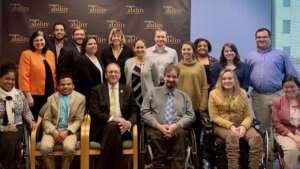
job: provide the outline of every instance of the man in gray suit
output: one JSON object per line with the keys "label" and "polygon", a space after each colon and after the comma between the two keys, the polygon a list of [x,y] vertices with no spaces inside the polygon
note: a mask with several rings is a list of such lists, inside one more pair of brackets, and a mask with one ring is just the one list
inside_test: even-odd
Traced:
{"label": "man in gray suit", "polygon": [[55,144],[62,144],[64,153],[62,163],[62,169],[69,169],[70,165],[75,153],[75,148],[77,141],[77,133],[82,123],[84,117],[85,107],[85,97],[81,94],[73,90],[74,88],[72,79],[70,75],[61,75],[59,78],[58,88],[58,92],[55,93],[48,98],[47,103],[43,107],[41,111],[45,112],[44,116],[43,121],[44,134],[41,143],[41,151],[42,157],[48,169],[55,169],[55,163],[53,153],[53,148]]}
{"label": "man in gray suit", "polygon": [[187,130],[192,124],[195,120],[195,116],[190,99],[187,94],[177,89],[176,88],[180,71],[178,67],[173,65],[170,65],[165,68],[164,75],[164,79],[165,83],[164,86],[152,88],[148,92],[144,98],[141,109],[141,114],[142,120],[150,127],[147,130],[147,138],[150,139],[150,144],[152,148],[153,152],[153,165],[155,169],[165,168],[164,160],[167,154],[167,150],[170,150],[173,158],[172,164],[172,168],[183,169],[184,167],[186,152],[186,139],[188,131]]}

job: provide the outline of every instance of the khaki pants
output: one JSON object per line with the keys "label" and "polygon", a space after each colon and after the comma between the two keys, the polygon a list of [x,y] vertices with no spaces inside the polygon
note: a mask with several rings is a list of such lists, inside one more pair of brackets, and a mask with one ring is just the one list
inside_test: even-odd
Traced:
{"label": "khaki pants", "polygon": [[282,146],[282,148],[284,152],[284,168],[287,169],[297,169],[297,163],[299,158],[300,152],[298,147],[296,143],[290,138],[286,136],[283,136],[275,132],[274,135],[274,137],[277,143]]}
{"label": "khaki pants", "polygon": [[269,106],[271,103],[273,98],[283,95],[283,91],[281,90],[278,91],[273,93],[260,93],[253,91],[251,92],[253,107],[255,113],[256,119],[260,122],[260,126],[259,129],[262,133],[272,126],[271,123],[271,111]]}
{"label": "khaki pants", "polygon": [[[47,169],[55,169],[55,162],[53,154],[53,148],[55,144],[55,142],[52,136],[53,135],[51,135],[44,133],[41,143],[41,151],[42,157],[47,167]],[[71,163],[75,153],[75,147],[77,142],[77,138],[76,134],[74,134],[66,137],[66,138],[62,144],[64,154],[63,152],[63,156],[61,169],[69,169]]]}
{"label": "khaki pants", "polygon": [[[231,130],[221,127],[215,127],[214,129],[214,133],[219,136],[226,141],[226,148],[228,164],[228,169],[235,169],[239,168],[238,160],[240,155],[239,150],[239,137],[235,135],[234,134]],[[247,141],[250,148],[249,153],[249,168],[252,169],[258,169],[258,167],[261,161],[262,152],[263,148],[263,140],[259,133],[253,128],[251,126],[251,128],[247,130],[244,137],[242,138]]]}

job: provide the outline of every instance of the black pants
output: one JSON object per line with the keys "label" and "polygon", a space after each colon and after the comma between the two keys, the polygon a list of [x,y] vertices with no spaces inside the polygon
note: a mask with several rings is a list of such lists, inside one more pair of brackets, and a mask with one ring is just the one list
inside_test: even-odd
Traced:
{"label": "black pants", "polygon": [[16,162],[14,158],[15,156],[17,144],[19,140],[22,140],[24,131],[23,126],[24,125],[18,125],[16,126],[18,130],[17,132],[6,132],[0,133],[0,158],[2,165],[5,169],[15,169],[16,167]]}
{"label": "black pants", "polygon": [[128,139],[132,139],[132,137],[131,133],[127,132],[121,135],[117,122],[111,121],[106,124],[103,130],[102,136],[101,139],[101,149],[100,160],[97,166],[97,169],[126,169],[126,166],[124,161],[123,150],[122,141]]}

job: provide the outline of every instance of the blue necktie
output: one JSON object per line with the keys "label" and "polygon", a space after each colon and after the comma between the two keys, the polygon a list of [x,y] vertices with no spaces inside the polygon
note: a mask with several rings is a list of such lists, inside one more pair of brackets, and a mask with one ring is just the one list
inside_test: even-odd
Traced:
{"label": "blue necktie", "polygon": [[165,119],[164,123],[166,124],[170,124],[172,123],[173,109],[173,97],[172,93],[168,93],[168,97],[166,105]]}

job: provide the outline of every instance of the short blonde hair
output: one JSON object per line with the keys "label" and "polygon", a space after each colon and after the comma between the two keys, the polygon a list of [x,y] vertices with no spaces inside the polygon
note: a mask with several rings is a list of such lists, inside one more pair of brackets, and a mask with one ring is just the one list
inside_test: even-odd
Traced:
{"label": "short blonde hair", "polygon": [[108,40],[108,44],[111,45],[112,45],[112,36],[115,34],[120,34],[121,36],[121,45],[122,45],[126,43],[126,39],[123,32],[120,28],[113,28],[110,32]]}

